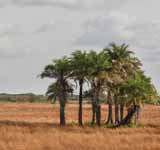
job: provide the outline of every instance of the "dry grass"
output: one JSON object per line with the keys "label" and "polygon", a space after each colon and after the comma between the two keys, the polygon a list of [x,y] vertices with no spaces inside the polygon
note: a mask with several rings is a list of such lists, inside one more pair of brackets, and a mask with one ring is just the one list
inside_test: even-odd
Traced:
{"label": "dry grass", "polygon": [[[143,111],[141,113],[140,123],[146,126],[143,128],[121,128],[117,129],[95,128],[84,127],[82,128],[69,126],[62,128],[57,125],[58,121],[59,113],[58,105],[42,104],[18,104],[2,103],[0,109],[0,150],[82,150],[122,150],[160,150],[160,106],[153,106],[149,105],[144,107]],[[73,104],[69,104],[66,111],[67,123],[77,120],[77,106]],[[84,105],[84,120],[88,122],[90,119],[91,114],[91,110],[89,105]],[[105,120],[107,107],[103,104],[102,111],[102,119]]]}

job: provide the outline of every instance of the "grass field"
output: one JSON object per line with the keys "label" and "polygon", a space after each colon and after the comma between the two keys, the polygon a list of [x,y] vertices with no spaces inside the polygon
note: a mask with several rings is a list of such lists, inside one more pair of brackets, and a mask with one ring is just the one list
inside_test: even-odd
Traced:
{"label": "grass field", "polygon": [[[111,129],[102,127],[102,128],[95,127],[95,128],[84,126],[86,127],[81,128],[77,126],[71,126],[72,122],[76,122],[77,118],[77,105],[73,104],[68,104],[66,110],[66,118],[69,125],[64,128],[58,127],[59,117],[59,110],[57,104],[53,105],[49,104],[33,104],[25,103],[21,104],[1,103],[0,112],[0,150],[136,150],[160,150],[160,106],[146,105],[141,112],[140,121],[139,121],[144,127],[132,128],[125,128]],[[84,121],[89,122],[91,117],[91,110],[90,105],[85,104],[84,107],[83,117]],[[107,107],[103,104],[102,111],[102,120],[106,120],[106,113]]]}

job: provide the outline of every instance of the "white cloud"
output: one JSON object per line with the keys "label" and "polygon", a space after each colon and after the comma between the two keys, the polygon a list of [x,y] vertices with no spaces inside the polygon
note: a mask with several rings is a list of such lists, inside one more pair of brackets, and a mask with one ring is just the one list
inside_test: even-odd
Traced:
{"label": "white cloud", "polygon": [[123,0],[123,3],[122,0],[111,0],[113,1],[107,0],[94,0],[94,3],[93,0],[0,0],[0,6],[3,7],[8,5],[23,6],[51,6],[64,8],[71,9],[79,10],[80,9],[106,9],[114,8],[121,5],[127,1],[129,0]]}
{"label": "white cloud", "polygon": [[22,24],[0,24],[0,39],[3,38],[7,37],[9,38],[19,36],[23,36],[28,35],[34,33],[38,33],[45,32],[55,29],[55,22],[53,21],[48,22],[39,24],[35,25],[37,24],[33,24],[25,25],[25,26]]}
{"label": "white cloud", "polygon": [[69,6],[70,5],[71,6],[76,4],[77,0],[66,0],[68,1],[62,0],[10,0],[10,4],[16,5],[20,5],[24,6],[27,5],[25,6],[29,5],[27,6],[34,5],[36,6],[40,5],[42,6],[45,5],[43,6],[48,5],[57,5],[64,6],[62,5],[66,6],[64,5]]}
{"label": "white cloud", "polygon": [[51,22],[40,25],[41,26],[37,28],[35,32],[35,33],[39,33],[49,31],[55,29],[55,23],[56,22],[52,21]]}
{"label": "white cloud", "polygon": [[0,24],[0,38],[8,36],[11,36],[20,34],[21,32],[18,27],[17,25],[9,24]]}
{"label": "white cloud", "polygon": [[104,47],[105,46],[110,42],[114,41],[117,42],[125,42],[125,41],[130,39],[134,35],[132,31],[126,29],[126,27],[130,26],[132,24],[136,21],[136,18],[132,17],[130,17],[126,14],[124,14],[117,12],[112,12],[103,16],[97,17],[92,20],[89,20],[89,21],[85,23],[84,32],[80,38],[76,41],[77,44],[82,45],[91,45]]}
{"label": "white cloud", "polygon": [[0,59],[22,59],[27,56],[29,56],[31,52],[29,48],[13,48],[15,49],[11,48],[0,48]]}
{"label": "white cloud", "polygon": [[126,27],[126,30],[132,31],[131,32],[135,35],[131,37],[133,38],[130,38],[130,42],[133,44],[143,48],[150,49],[152,50],[155,49],[159,48],[160,44],[159,45],[160,33],[160,21],[151,20],[149,21],[139,21],[131,25]]}
{"label": "white cloud", "polygon": [[[104,47],[109,43],[112,42],[123,43],[123,42],[127,43],[133,47],[135,47],[143,51],[143,57],[145,57],[145,53],[147,53],[149,57],[153,56],[158,59],[160,56],[155,54],[160,54],[159,46],[160,48],[159,38],[160,40],[160,21],[156,20],[147,21],[139,20],[138,18],[130,16],[127,14],[116,12],[111,12],[103,16],[97,17],[85,23],[84,30],[81,36],[76,42],[77,45],[91,46]],[[151,58],[145,58],[145,60],[149,59]]]}

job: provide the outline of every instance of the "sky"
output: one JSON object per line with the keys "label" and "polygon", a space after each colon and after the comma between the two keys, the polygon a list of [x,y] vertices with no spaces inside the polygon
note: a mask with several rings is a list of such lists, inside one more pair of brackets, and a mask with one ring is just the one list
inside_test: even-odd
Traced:
{"label": "sky", "polygon": [[42,80],[36,77],[41,73],[45,65],[51,63],[53,59],[59,58],[65,55],[69,55],[73,51],[78,49],[89,50],[93,49],[98,50],[102,49],[112,42],[115,42],[119,44],[125,43],[130,45],[130,49],[134,51],[144,65],[143,70],[150,76],[158,91],[160,92],[160,83],[159,79],[160,71],[159,67],[160,63],[160,8],[159,10],[160,0],[81,0],[0,0],[0,79],[0,93],[4,92],[7,93],[21,93],[32,92],[40,94],[44,94],[47,88],[48,84],[53,81],[48,79]]}

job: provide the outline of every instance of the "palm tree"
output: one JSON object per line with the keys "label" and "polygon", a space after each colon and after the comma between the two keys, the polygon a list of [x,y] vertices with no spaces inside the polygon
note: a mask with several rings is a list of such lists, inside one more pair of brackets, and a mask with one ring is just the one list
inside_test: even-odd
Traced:
{"label": "palm tree", "polygon": [[110,65],[108,58],[106,54],[102,52],[97,53],[93,51],[92,51],[88,54],[89,72],[88,77],[91,83],[92,93],[93,93],[92,108],[93,113],[92,118],[92,123],[94,123],[95,119],[95,115],[96,117],[96,122],[100,127],[101,116],[101,112],[100,97],[100,92],[101,92],[104,81],[104,75],[103,77],[104,72],[105,72],[109,69]]}
{"label": "palm tree", "polygon": [[68,86],[68,78],[70,77],[71,73],[71,69],[70,60],[69,62],[68,58],[65,57],[61,59],[54,60],[53,63],[46,66],[40,76],[42,77],[40,78],[50,78],[55,79],[55,83],[57,87],[56,92],[57,96],[58,95],[60,106],[60,125],[64,126],[66,122],[65,119],[65,106],[67,98]]}
{"label": "palm tree", "polygon": [[[60,87],[58,82],[54,82],[53,84],[49,85],[48,90],[47,88],[46,96],[47,96],[49,101],[51,101],[51,103],[55,103],[60,94],[61,90],[60,92]],[[73,91],[72,85],[67,85],[66,83],[66,90],[67,94],[70,94],[71,93],[72,95]]]}
{"label": "palm tree", "polygon": [[50,103],[55,103],[59,94],[59,87],[58,83],[54,83],[50,85],[49,86],[47,90],[46,95],[48,99],[48,101],[52,102]]}
{"label": "palm tree", "polygon": [[[120,110],[123,111],[123,106],[124,105],[120,105],[118,101],[118,93],[119,89],[118,86],[122,83],[131,75],[132,75],[135,70],[138,70],[140,65],[139,60],[134,57],[133,56],[134,53],[132,51],[128,50],[128,45],[124,44],[120,45],[116,45],[115,43],[111,43],[108,48],[106,48],[105,47],[104,52],[106,52],[109,57],[110,62],[112,63],[112,67],[108,76],[113,76],[110,78],[111,82],[109,84],[107,80],[107,82],[109,89],[113,89],[112,91],[114,92],[113,97],[114,95],[115,113],[115,123],[118,124],[120,120]],[[113,108],[110,105],[109,109]],[[110,109],[108,113],[112,112],[111,111]],[[110,122],[110,120],[107,121]],[[122,111],[121,114],[122,116]],[[121,106],[122,108],[120,108]]]}
{"label": "palm tree", "polygon": [[79,107],[78,122],[81,127],[83,124],[82,114],[82,110],[83,94],[83,87],[85,80],[86,82],[86,77],[88,73],[88,63],[87,56],[86,52],[83,52],[79,50],[76,51],[72,53],[72,57],[69,59],[71,59],[72,69],[72,77],[77,83],[78,81],[79,87]]}
{"label": "palm tree", "polygon": [[143,72],[138,72],[136,75],[131,77],[126,83],[122,84],[122,86],[120,88],[122,96],[125,96],[127,101],[126,100],[126,105],[129,109],[127,116],[120,122],[120,125],[128,124],[130,123],[132,119],[135,114],[137,115],[137,117],[135,117],[135,124],[137,124],[138,115],[139,110],[142,104],[148,99],[151,101],[153,99],[157,96],[157,93],[154,87],[151,82],[151,79],[145,76]]}

